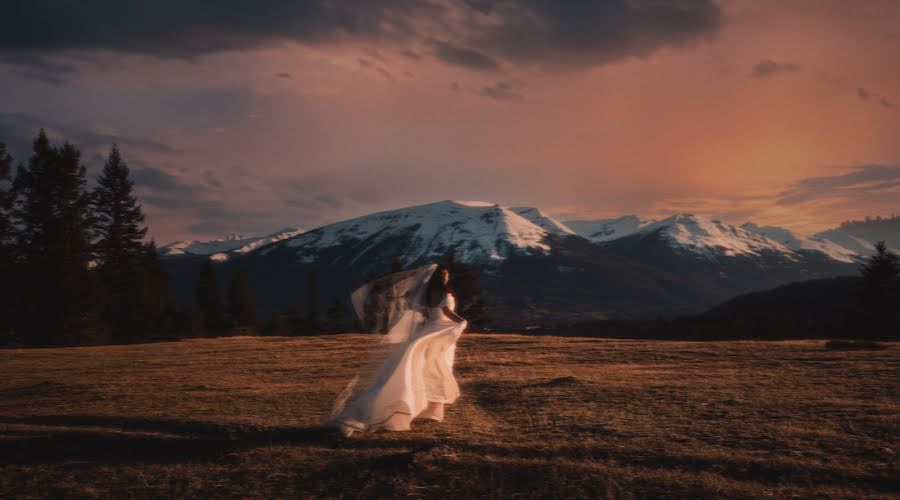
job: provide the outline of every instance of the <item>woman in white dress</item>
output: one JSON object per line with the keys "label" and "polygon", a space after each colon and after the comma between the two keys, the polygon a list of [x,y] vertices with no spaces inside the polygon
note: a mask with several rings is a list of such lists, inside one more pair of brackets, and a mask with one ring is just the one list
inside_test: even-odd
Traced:
{"label": "woman in white dress", "polygon": [[416,417],[443,421],[445,405],[454,403],[461,393],[453,374],[456,342],[466,327],[468,322],[455,313],[455,299],[448,287],[449,271],[432,264],[412,270],[393,274],[366,284],[353,294],[354,307],[364,324],[374,320],[387,331],[366,367],[354,377],[339,397],[327,425],[336,427],[348,438],[354,432],[368,432],[380,429],[399,431],[410,430],[410,424]]}

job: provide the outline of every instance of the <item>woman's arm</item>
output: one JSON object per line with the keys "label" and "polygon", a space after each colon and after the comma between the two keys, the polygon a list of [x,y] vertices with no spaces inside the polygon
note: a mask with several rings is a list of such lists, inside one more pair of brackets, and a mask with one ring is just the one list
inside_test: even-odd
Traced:
{"label": "woman's arm", "polygon": [[448,306],[443,306],[442,310],[445,315],[452,320],[458,323],[465,321],[462,317],[458,315]]}

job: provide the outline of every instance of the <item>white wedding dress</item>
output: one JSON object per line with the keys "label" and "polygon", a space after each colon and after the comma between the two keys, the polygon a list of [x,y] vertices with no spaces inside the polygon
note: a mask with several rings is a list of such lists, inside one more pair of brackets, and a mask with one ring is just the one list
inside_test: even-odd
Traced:
{"label": "white wedding dress", "polygon": [[396,329],[409,328],[408,337],[393,349],[377,370],[373,378],[373,383],[329,421],[328,425],[337,426],[346,437],[354,431],[365,432],[380,429],[398,431],[411,430],[410,423],[417,418],[428,418],[442,422],[444,415],[444,405],[454,403],[461,393],[453,374],[456,342],[467,325],[466,321],[458,323],[446,316],[442,310],[445,306],[455,311],[455,299],[449,292],[437,307],[428,308],[427,317],[410,329],[410,322],[399,321]]}

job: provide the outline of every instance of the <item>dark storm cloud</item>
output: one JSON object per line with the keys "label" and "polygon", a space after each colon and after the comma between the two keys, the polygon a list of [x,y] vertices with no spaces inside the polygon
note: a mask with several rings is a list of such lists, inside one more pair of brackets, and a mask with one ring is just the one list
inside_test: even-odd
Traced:
{"label": "dark storm cloud", "polygon": [[21,52],[0,53],[0,63],[11,67],[10,72],[35,80],[54,85],[61,85],[78,72],[75,65],[64,62],[55,61],[44,55],[30,51]]}
{"label": "dark storm cloud", "polygon": [[[722,22],[722,12],[713,0],[684,0],[676,2],[663,2],[652,0],[612,0],[575,2],[554,0],[488,1],[478,0],[467,3],[490,22],[478,24],[480,30],[468,41],[470,46],[518,64],[537,64],[584,66],[602,64],[634,56],[645,57],[661,48],[682,46],[715,36]],[[477,15],[472,22],[478,23]]]}
{"label": "dark storm cloud", "polygon": [[380,37],[407,36],[414,31],[411,21],[414,14],[433,9],[428,3],[411,0],[361,0],[341,2],[322,0],[273,0],[261,3],[238,0],[162,0],[150,2],[123,2],[115,0],[99,0],[86,4],[64,0],[46,0],[39,2],[12,2],[4,6],[4,29],[0,31],[0,46],[9,49],[107,49],[172,57],[190,57],[219,51],[245,49],[284,39],[313,43],[330,41],[343,37]]}
{"label": "dark storm cloud", "polygon": [[759,79],[771,77],[782,73],[795,72],[801,69],[797,63],[785,62],[780,63],[769,59],[765,59],[758,62],[751,70],[750,77]]}
{"label": "dark storm cloud", "polygon": [[[38,2],[10,2],[4,9],[5,27],[0,32],[0,48],[8,50],[63,51],[99,49],[185,58],[223,51],[247,49],[285,40],[309,44],[326,44],[349,40],[371,42],[388,41],[426,45],[439,38],[434,55],[445,62],[475,69],[497,69],[503,60],[515,64],[596,65],[633,56],[644,57],[661,48],[683,46],[713,36],[720,28],[722,13],[713,0],[681,0],[673,3],[654,0],[600,0],[575,2],[552,0],[469,0],[465,3],[411,0],[278,0],[256,3],[234,0],[164,0],[152,2],[127,2],[99,0],[86,7],[82,3],[65,0],[49,0]],[[408,48],[403,54],[414,60],[420,54]]]}
{"label": "dark storm cloud", "polygon": [[777,203],[785,205],[791,205],[801,203],[815,199],[830,198],[840,196],[867,196],[900,187],[900,166],[875,164],[854,167],[851,172],[840,175],[815,177],[803,179],[795,183],[788,189],[778,194]]}

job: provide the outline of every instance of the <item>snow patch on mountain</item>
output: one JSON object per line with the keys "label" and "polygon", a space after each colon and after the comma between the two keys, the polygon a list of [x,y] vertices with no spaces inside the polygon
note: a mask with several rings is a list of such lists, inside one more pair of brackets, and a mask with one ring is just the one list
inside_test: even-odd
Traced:
{"label": "snow patch on mountain", "polygon": [[747,221],[741,228],[766,237],[783,245],[789,249],[796,251],[807,250],[817,251],[825,254],[833,259],[843,262],[852,263],[856,261],[855,257],[861,253],[831,240],[815,236],[805,238],[797,235],[787,229],[774,226],[759,226]]}
{"label": "snow patch on mountain", "polygon": [[896,252],[900,252],[900,217],[891,217],[889,218],[878,218],[859,221],[852,221],[844,223],[839,227],[816,234],[815,237],[829,240],[841,245],[865,257],[875,253],[875,242],[884,241],[887,247]]}
{"label": "snow patch on mountain", "polygon": [[[508,257],[512,251],[547,253],[551,248],[543,241],[550,232],[508,208],[492,203],[447,200],[439,202],[376,213],[324,226],[287,240],[276,246],[296,249],[298,261],[308,263],[316,261],[323,250],[344,245],[363,245],[362,250],[357,250],[350,264],[363,257],[378,244],[397,237],[403,241],[403,254],[395,257],[406,265],[440,258],[452,248],[457,259],[467,262],[499,262]],[[259,252],[265,255],[275,247],[268,247]]]}
{"label": "snow patch on mountain", "polygon": [[558,235],[575,235],[576,233],[564,224],[545,214],[539,208],[533,207],[510,207],[509,209],[550,233]]}
{"label": "snow patch on mountain", "polygon": [[261,236],[251,236],[233,233],[222,238],[206,241],[185,240],[173,243],[159,248],[158,253],[164,257],[171,257],[189,255],[209,256],[213,260],[222,261],[227,260],[231,254],[244,254],[250,252],[267,244],[287,239],[303,233],[301,229],[291,228],[285,228],[273,233]]}
{"label": "snow patch on mountain", "polygon": [[565,225],[577,234],[595,243],[600,243],[612,240],[633,234],[654,221],[644,221],[634,215],[627,215],[616,218],[592,220],[576,220],[564,221]]}
{"label": "snow patch on mountain", "polygon": [[712,258],[722,255],[729,256],[759,256],[765,253],[779,253],[792,260],[798,260],[796,254],[788,247],[763,235],[713,219],[684,213],[675,215],[647,225],[641,228],[639,233],[648,234],[658,232],[677,250],[695,253],[705,257]]}

